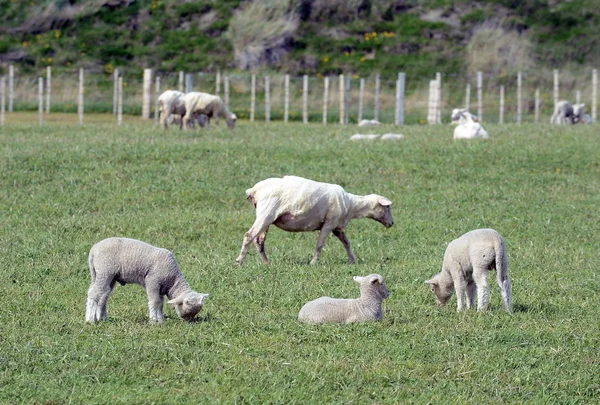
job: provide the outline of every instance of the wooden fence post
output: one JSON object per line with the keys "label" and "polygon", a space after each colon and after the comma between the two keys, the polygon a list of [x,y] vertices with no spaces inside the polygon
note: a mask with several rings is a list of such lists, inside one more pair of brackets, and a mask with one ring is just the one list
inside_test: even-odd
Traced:
{"label": "wooden fence post", "polygon": [[188,93],[193,91],[193,75],[190,73],[186,73],[185,76],[185,92]]}
{"label": "wooden fence post", "polygon": [[230,98],[229,100],[230,93],[229,78],[230,77],[226,76],[224,78],[224,102],[226,107],[229,108],[229,104]]}
{"label": "wooden fence post", "polygon": [[554,74],[554,86],[553,90],[554,106],[555,107],[558,102],[559,98],[559,71],[555,68],[553,72]]}
{"label": "wooden fence post", "polygon": [[50,112],[51,89],[51,66],[47,66],[46,91],[46,114],[49,114]]}
{"label": "wooden fence post", "polygon": [[359,96],[358,111],[358,115],[357,120],[359,124],[362,119],[363,119],[363,108],[364,96],[365,84],[365,80],[366,79],[362,78],[360,79]]}
{"label": "wooden fence post", "polygon": [[437,123],[441,124],[442,122],[441,118],[442,112],[442,77],[440,72],[436,72],[437,90],[437,100],[436,104],[437,108],[436,115],[436,119]]}
{"label": "wooden fence post", "polygon": [[470,109],[470,96],[471,88],[469,82],[466,86],[465,101],[465,108],[468,112]]}
{"label": "wooden fence post", "polygon": [[517,77],[517,116],[516,118],[517,124],[521,124],[522,118],[522,72],[518,70]]}
{"label": "wooden fence post", "polygon": [[0,78],[0,126],[4,126],[5,124],[5,101],[6,85],[6,81],[4,76],[3,76],[1,77]]}
{"label": "wooden fence post", "polygon": [[44,93],[43,78],[39,76],[38,81],[38,97],[39,101],[38,110],[39,125],[41,128],[43,124],[44,102]]}
{"label": "wooden fence post", "polygon": [[142,119],[150,119],[151,115],[152,86],[152,69],[144,69],[143,74],[143,87]]}
{"label": "wooden fence post", "polygon": [[79,79],[78,102],[78,106],[79,124],[83,126],[84,112],[84,69],[80,68],[79,75]]}
{"label": "wooden fence post", "polygon": [[540,111],[540,89],[538,88],[536,88],[535,95],[535,115],[534,117],[535,123],[539,123]]}
{"label": "wooden fence post", "polygon": [[581,102],[581,92],[582,91],[578,90],[576,92],[576,104],[580,104]]}
{"label": "wooden fence post", "polygon": [[344,110],[345,106],[344,99],[344,75],[340,73],[339,78],[339,96],[340,106],[339,123],[343,125],[344,123],[345,112]]}
{"label": "wooden fence post", "polygon": [[375,80],[375,85],[374,106],[374,120],[379,121],[379,101],[380,95],[380,76],[381,75],[377,74]]}
{"label": "wooden fence post", "polygon": [[598,79],[598,74],[597,69],[593,69],[592,74],[592,109],[591,113],[592,121],[595,122],[597,117],[597,101]]}
{"label": "wooden fence post", "polygon": [[161,76],[156,76],[155,81],[155,98],[154,119],[154,124],[157,125],[159,124],[159,109],[158,100],[160,93]]}
{"label": "wooden fence post", "polygon": [[123,115],[123,78],[119,76],[118,81],[118,85],[117,87],[118,91],[117,104],[117,122],[120,127],[122,125]]}
{"label": "wooden fence post", "polygon": [[308,75],[304,75],[303,78],[303,123],[306,124],[308,123]]}
{"label": "wooden fence post", "polygon": [[265,121],[266,123],[270,122],[270,111],[271,107],[270,102],[270,78],[269,76],[265,76]]}
{"label": "wooden fence post", "polygon": [[477,75],[477,95],[478,111],[478,115],[477,113],[480,122],[483,122],[483,106],[482,89],[483,81],[482,76],[482,72],[478,70]]}
{"label": "wooden fence post", "polygon": [[288,124],[289,118],[289,98],[290,82],[290,78],[289,74],[286,74],[284,80],[284,122]]}
{"label": "wooden fence post", "polygon": [[220,92],[221,76],[221,71],[219,70],[217,70],[216,75],[215,88],[216,86],[215,91],[217,96],[220,96]]}
{"label": "wooden fence post", "polygon": [[118,103],[118,87],[119,73],[119,69],[115,69],[113,73],[113,115],[117,115]]}
{"label": "wooden fence post", "polygon": [[437,80],[430,80],[429,84],[428,103],[427,123],[432,124],[436,123],[437,119],[436,108],[435,109],[436,92]]}
{"label": "wooden fence post", "polygon": [[250,117],[250,122],[254,122],[255,118],[256,93],[256,75],[252,73],[251,80],[251,96]]}
{"label": "wooden fence post", "polygon": [[351,93],[350,94],[351,86],[351,79],[350,75],[346,75],[345,88],[345,94],[344,98],[345,108],[345,115],[344,120],[345,124],[349,124],[350,107],[350,103]]}
{"label": "wooden fence post", "polygon": [[323,124],[327,124],[328,104],[329,83],[329,77],[325,77],[324,80],[324,85],[323,106]]}
{"label": "wooden fence post", "polygon": [[396,102],[396,125],[404,125],[405,107],[405,86],[406,76],[404,72],[399,72],[398,75],[397,85]]}
{"label": "wooden fence post", "polygon": [[8,112],[13,112],[14,89],[14,65],[10,64],[9,67],[8,89]]}
{"label": "wooden fence post", "polygon": [[500,102],[499,118],[498,123],[503,125],[504,121],[504,85],[500,85],[500,99],[499,104]]}
{"label": "wooden fence post", "polygon": [[183,92],[184,88],[184,73],[183,71],[179,71],[178,89],[181,92]]}

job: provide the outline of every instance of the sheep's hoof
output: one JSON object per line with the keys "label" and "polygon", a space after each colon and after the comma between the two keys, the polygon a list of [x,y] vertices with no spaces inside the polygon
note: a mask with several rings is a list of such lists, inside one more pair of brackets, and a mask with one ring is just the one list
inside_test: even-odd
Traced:
{"label": "sheep's hoof", "polygon": [[239,265],[240,265],[244,264],[245,260],[244,258],[239,257],[236,259],[236,263]]}

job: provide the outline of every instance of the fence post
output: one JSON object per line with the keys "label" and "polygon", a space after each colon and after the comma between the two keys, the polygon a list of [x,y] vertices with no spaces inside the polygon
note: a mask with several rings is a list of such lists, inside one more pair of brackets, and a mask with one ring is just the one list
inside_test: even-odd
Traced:
{"label": "fence post", "polygon": [[435,104],[436,90],[436,86],[437,80],[430,80],[429,85],[428,101],[428,105],[427,124],[434,124],[436,121]]}
{"label": "fence post", "polygon": [[498,122],[499,124],[503,124],[504,122],[504,85],[500,85],[500,99],[499,104],[500,102],[499,118]]}
{"label": "fence post", "polygon": [[0,78],[0,126],[4,126],[5,122],[5,99],[6,85],[6,81],[4,76],[3,76],[1,77]]}
{"label": "fence post", "polygon": [[79,75],[79,79],[78,102],[78,106],[79,124],[83,126],[84,112],[84,69],[80,68]]}
{"label": "fence post", "polygon": [[117,115],[118,93],[118,85],[119,73],[119,69],[115,69],[113,73],[113,115]]}
{"label": "fence post", "polygon": [[478,115],[477,113],[480,122],[483,122],[483,109],[482,88],[482,72],[478,70],[477,75],[477,91]]}
{"label": "fence post", "polygon": [[345,114],[344,110],[345,106],[344,99],[344,75],[340,73],[339,78],[339,95],[340,107],[339,122],[340,124],[344,124],[344,120]]}
{"label": "fence post", "polygon": [[285,74],[284,85],[284,122],[288,124],[289,118],[289,92],[290,78],[289,74]]}
{"label": "fence post", "polygon": [[46,91],[46,114],[49,114],[50,112],[51,89],[51,66],[47,66]]}
{"label": "fence post", "polygon": [[324,85],[323,106],[323,124],[327,124],[328,104],[329,83],[329,77],[325,77],[324,80]]}
{"label": "fence post", "polygon": [[404,125],[404,117],[405,113],[404,109],[405,105],[405,76],[406,76],[404,72],[399,72],[398,75],[397,85],[396,104],[396,125]]}
{"label": "fence post", "polygon": [[442,106],[442,80],[441,73],[437,71],[436,75],[437,87],[437,100],[436,105],[437,109],[436,114],[436,119],[437,123],[441,124],[442,122],[441,118]]}
{"label": "fence post", "polygon": [[152,69],[144,69],[143,74],[143,90],[142,119],[149,119],[151,115],[151,107],[152,93],[151,89],[152,85]]}
{"label": "fence post", "polygon": [[193,91],[193,75],[190,73],[186,73],[185,76],[185,92],[188,93]]}
{"label": "fence post", "polygon": [[43,93],[44,88],[43,83],[43,78],[39,76],[38,81],[38,96],[39,102],[38,111],[39,121],[39,125],[41,128],[43,124],[44,102],[43,97],[44,91]]}
{"label": "fence post", "polygon": [[265,122],[270,122],[270,78],[269,76],[265,76]]}
{"label": "fence post", "polygon": [[578,90],[576,92],[576,104],[580,104],[581,102],[581,92],[582,91]]}
{"label": "fence post", "polygon": [[345,116],[344,120],[345,124],[349,124],[350,106],[351,92],[350,94],[351,86],[351,78],[349,74],[347,77],[346,75],[345,90],[345,95],[344,99],[345,105]]}
{"label": "fence post", "polygon": [[558,104],[559,94],[559,71],[556,69],[555,68],[553,72],[554,74],[554,86],[553,90],[554,102],[554,107],[556,107],[557,102]]}
{"label": "fence post", "polygon": [[256,93],[256,75],[252,73],[251,80],[251,96],[250,117],[250,122],[254,122],[255,118]]}
{"label": "fence post", "polygon": [[155,98],[154,119],[154,124],[157,125],[159,124],[159,109],[158,100],[160,93],[160,86],[161,80],[160,76],[156,76],[155,81]]}
{"label": "fence post", "polygon": [[226,76],[224,78],[224,102],[226,107],[229,108],[229,99],[230,93],[229,78],[230,77]]}
{"label": "fence post", "polygon": [[594,122],[596,121],[597,107],[597,96],[598,82],[598,78],[597,69],[593,69],[592,74],[592,112],[591,110],[592,121]]}
{"label": "fence post", "polygon": [[123,113],[123,78],[119,76],[118,81],[118,85],[117,87],[118,91],[117,102],[117,122],[120,127],[122,125]]}
{"label": "fence post", "polygon": [[540,110],[540,89],[538,88],[536,88],[535,95],[535,123],[537,123],[539,122]]}
{"label": "fence post", "polygon": [[10,64],[12,65],[9,65],[9,71],[8,88],[9,86],[8,93],[8,112],[13,112],[14,87],[14,65]]}
{"label": "fence post", "polygon": [[220,90],[221,78],[221,74],[220,70],[217,70],[216,75],[216,84],[215,82],[216,89],[215,87],[216,95],[219,96],[220,96]]}
{"label": "fence post", "polygon": [[308,123],[308,75],[304,75],[303,78],[303,123],[306,124]]}
{"label": "fence post", "polygon": [[183,71],[179,71],[178,89],[181,92],[183,92],[184,88],[184,73]]}
{"label": "fence post", "polygon": [[465,101],[465,108],[468,112],[470,109],[470,96],[471,88],[469,82],[466,86]]}
{"label": "fence post", "polygon": [[374,107],[374,120],[379,121],[379,107],[380,87],[380,76],[381,75],[377,74],[375,80],[375,86]]}
{"label": "fence post", "polygon": [[517,77],[517,116],[516,118],[517,124],[521,124],[522,118],[522,72],[518,70]]}
{"label": "fence post", "polygon": [[358,115],[357,120],[359,124],[362,119],[363,119],[363,103],[364,99],[365,79],[363,78],[360,79],[359,96],[358,111]]}

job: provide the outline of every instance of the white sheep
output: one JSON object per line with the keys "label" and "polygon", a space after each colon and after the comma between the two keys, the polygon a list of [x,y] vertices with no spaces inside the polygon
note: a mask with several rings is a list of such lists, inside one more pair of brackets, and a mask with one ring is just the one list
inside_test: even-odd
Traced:
{"label": "white sheep", "polygon": [[378,120],[372,119],[374,120],[362,119],[358,124],[358,126],[376,126],[381,124]]}
{"label": "white sheep", "polygon": [[229,128],[234,128],[237,120],[237,116],[229,111],[220,97],[211,94],[199,92],[190,92],[185,95],[183,99],[184,101],[186,112],[183,118],[183,124],[186,128],[190,127],[193,119],[193,116],[203,114],[209,118],[215,118],[218,126],[220,116],[224,118]]}
{"label": "white sheep", "polygon": [[572,106],[573,110],[572,122],[573,124],[580,123],[588,123],[583,121],[586,119],[584,112],[584,110],[585,104],[581,103],[579,104],[575,104]]}
{"label": "white sheep", "polygon": [[[158,106],[160,113],[160,123],[166,130],[170,123],[174,121],[173,115],[184,116],[186,112],[185,105],[183,101],[184,93],[174,90],[167,90],[160,95],[158,99]],[[182,125],[182,121],[179,122],[180,130]]]}
{"label": "white sheep", "polygon": [[259,182],[246,191],[246,195],[256,209],[256,219],[249,231],[245,233],[241,250],[236,262],[240,264],[244,263],[249,245],[254,241],[263,262],[268,263],[264,245],[269,227],[272,224],[286,231],[293,232],[320,231],[316,249],[310,264],[315,264],[318,260],[328,235],[332,232],[342,243],[346,250],[350,263],[355,263],[356,259],[344,231],[350,220],[357,218],[371,218],[390,228],[393,224],[391,209],[391,201],[379,195],[374,194],[363,196],[354,195],[347,192],[339,185],[323,183],[295,176],[285,176],[281,178],[270,178]]}
{"label": "white sheep", "polygon": [[[473,308],[474,304],[475,291],[477,291],[478,300],[477,311],[485,311],[488,307],[490,296],[490,289],[487,279],[488,270],[496,270],[497,282],[500,287],[505,310],[510,312],[512,308],[511,299],[511,284],[508,274],[508,262],[504,240],[498,232],[492,229],[476,229],[465,234],[449,243],[443,258],[442,271],[429,280],[425,281],[431,288],[437,299],[438,305],[446,305],[455,290],[457,294],[457,311],[462,311],[468,308]],[[465,292],[467,297],[465,304]]]}
{"label": "white sheep", "polygon": [[460,123],[455,127],[453,137],[455,139],[463,139],[484,138],[488,138],[489,136],[488,132],[477,122],[473,121],[471,114],[465,111],[460,111],[458,114]]}
{"label": "white sheep", "polygon": [[355,276],[354,279],[360,285],[360,298],[354,299],[338,299],[327,297],[321,297],[305,304],[301,309],[298,316],[298,320],[304,322],[314,324],[337,323],[349,323],[371,321],[377,321],[383,319],[382,301],[390,296],[383,277],[377,274],[372,274],[364,277]]}
{"label": "white sheep", "polygon": [[400,134],[394,134],[388,133],[383,135],[377,134],[355,134],[350,137],[350,140],[354,141],[361,140],[399,140],[404,138],[404,135]]}
{"label": "white sheep", "polygon": [[163,296],[166,295],[169,299],[168,303],[173,305],[178,315],[185,320],[192,320],[200,311],[208,294],[198,293],[192,290],[180,270],[172,252],[135,239],[113,237],[105,239],[95,244],[89,252],[89,264],[91,275],[91,284],[88,291],[85,320],[89,323],[94,323],[107,318],[107,303],[109,296],[117,282],[122,285],[134,283],[142,286],[147,291],[150,321],[161,323],[164,321],[163,306]]}
{"label": "white sheep", "polygon": [[551,117],[550,122],[552,124],[574,124],[574,111],[573,107],[569,102],[565,100],[560,100],[555,106],[554,111]]}
{"label": "white sheep", "polygon": [[466,109],[454,109],[452,110],[451,119],[451,123],[454,124],[461,124],[465,122],[466,122],[465,116],[469,115],[473,121],[478,122],[479,122],[479,120],[477,116],[471,113]]}

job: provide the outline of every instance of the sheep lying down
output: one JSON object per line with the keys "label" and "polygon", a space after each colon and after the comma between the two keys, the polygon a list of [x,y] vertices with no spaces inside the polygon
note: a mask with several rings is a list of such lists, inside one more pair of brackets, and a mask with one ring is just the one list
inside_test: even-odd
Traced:
{"label": "sheep lying down", "polygon": [[327,297],[321,297],[305,304],[301,309],[298,317],[299,321],[314,324],[337,323],[350,323],[381,320],[383,318],[382,301],[389,297],[389,292],[385,283],[383,276],[376,274],[372,274],[364,277],[355,276],[354,279],[359,285],[360,289],[360,298],[354,299],[339,299]]}
{"label": "sheep lying down", "polygon": [[150,321],[160,323],[164,322],[163,305],[163,298],[165,294],[169,299],[168,303],[173,305],[176,312],[182,319],[191,320],[199,313],[203,306],[205,300],[209,295],[193,291],[180,271],[173,253],[165,249],[156,247],[141,241],[133,239],[115,237],[102,240],[91,248],[88,261],[91,274],[91,284],[88,291],[85,320],[89,323],[94,323],[107,318],[107,303],[109,296],[117,282],[123,285],[132,283],[141,285],[147,291]]}

